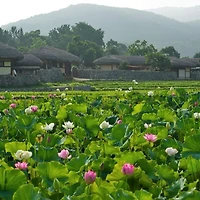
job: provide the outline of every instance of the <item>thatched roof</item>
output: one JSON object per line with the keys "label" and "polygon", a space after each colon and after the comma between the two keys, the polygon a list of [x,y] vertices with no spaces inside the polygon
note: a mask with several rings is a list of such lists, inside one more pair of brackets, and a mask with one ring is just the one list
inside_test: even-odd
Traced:
{"label": "thatched roof", "polygon": [[96,59],[93,63],[97,65],[109,65],[116,64],[116,65],[121,63],[123,61],[115,56],[106,56],[104,57],[103,57]]}
{"label": "thatched roof", "polygon": [[193,62],[186,60],[188,59],[182,58],[177,58],[171,57],[170,60],[172,68],[187,68],[185,67],[190,68],[192,68],[196,66]]}
{"label": "thatched roof", "polygon": [[24,70],[38,70],[41,68],[38,66],[13,66],[12,69],[19,70],[19,69]]}
{"label": "thatched roof", "polygon": [[0,59],[4,59],[19,60],[24,58],[22,57],[24,57],[22,53],[17,50],[17,49],[6,44],[4,44],[0,42]]}
{"label": "thatched roof", "polygon": [[43,62],[37,57],[31,54],[24,54],[24,58],[23,59],[16,62],[15,65],[18,66],[31,66],[29,67],[38,66],[42,66]]}
{"label": "thatched roof", "polygon": [[122,61],[134,66],[141,66],[145,65],[145,57],[143,56],[117,56],[118,58],[122,60]]}
{"label": "thatched roof", "polygon": [[79,63],[81,62],[80,58],[72,54],[60,49],[52,47],[46,46],[45,47],[41,47],[41,48],[30,51],[29,53],[34,55],[40,59],[44,61],[45,60],[49,60],[61,62],[66,62]]}
{"label": "thatched roof", "polygon": [[94,61],[94,64],[99,65],[104,65],[119,64],[125,62],[130,65],[138,66],[145,65],[145,57],[143,56],[132,56],[116,55],[110,55],[108,56],[102,57]]}
{"label": "thatched roof", "polygon": [[196,67],[199,67],[200,65],[200,58],[182,58],[180,59],[185,60],[193,63],[193,65],[194,63]]}

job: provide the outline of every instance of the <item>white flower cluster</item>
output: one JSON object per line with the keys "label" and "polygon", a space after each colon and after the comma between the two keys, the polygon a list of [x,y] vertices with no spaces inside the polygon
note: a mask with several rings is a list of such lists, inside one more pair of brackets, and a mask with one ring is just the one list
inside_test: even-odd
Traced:
{"label": "white flower cluster", "polygon": [[26,160],[32,156],[32,152],[20,150],[18,150],[15,154],[16,159],[21,160]]}
{"label": "white flower cluster", "polygon": [[136,80],[132,80],[133,83],[137,85],[138,83]]}
{"label": "white flower cluster", "polygon": [[68,121],[63,123],[65,124],[61,126],[66,129],[70,129],[74,128],[74,126],[73,122]]}
{"label": "white flower cluster", "polygon": [[168,149],[167,147],[165,151],[168,155],[169,156],[173,156],[178,153],[178,150],[174,148],[170,147]]}
{"label": "white flower cluster", "polygon": [[154,92],[152,91],[148,91],[148,96],[150,96],[150,97],[154,95]]}
{"label": "white flower cluster", "polygon": [[200,113],[195,112],[193,115],[193,116],[195,119],[199,119],[200,117]]}
{"label": "white flower cluster", "polygon": [[103,121],[100,125],[99,127],[103,130],[107,128],[109,128],[113,126],[108,123],[110,122]]}
{"label": "white flower cluster", "polygon": [[53,123],[47,124],[46,122],[45,126],[41,126],[42,129],[48,131],[52,131],[55,124]]}
{"label": "white flower cluster", "polygon": [[71,134],[73,130],[71,130],[75,127],[74,126],[73,122],[68,121],[63,123],[65,124],[61,126],[64,128],[65,128],[67,134]]}
{"label": "white flower cluster", "polygon": [[144,129],[145,127],[146,129],[152,127],[152,124],[149,124],[145,123],[144,125]]}

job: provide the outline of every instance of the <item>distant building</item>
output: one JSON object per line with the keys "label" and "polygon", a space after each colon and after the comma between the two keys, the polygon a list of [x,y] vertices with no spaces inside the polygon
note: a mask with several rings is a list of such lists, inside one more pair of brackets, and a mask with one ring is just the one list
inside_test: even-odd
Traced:
{"label": "distant building", "polygon": [[30,54],[34,55],[40,59],[43,63],[42,68],[46,69],[50,69],[51,68],[56,67],[60,68],[64,75],[71,76],[71,70],[72,64],[78,65],[81,61],[79,57],[75,56],[75,55],[63,50],[57,48],[46,46],[45,46],[38,49],[35,49],[29,52]]}
{"label": "distant building", "polygon": [[95,65],[99,66],[101,70],[118,70],[122,64],[126,64],[128,70],[146,70],[150,67],[145,64],[145,57],[143,56],[133,56],[115,55],[111,55],[103,57],[102,57],[95,60],[94,63]]}
{"label": "distant building", "polygon": [[22,55],[24,55],[24,58],[18,61],[17,60],[14,66],[12,66],[12,70],[16,72],[18,74],[25,73],[34,74],[39,70],[43,63],[40,59],[35,56],[31,54],[26,53]]}
{"label": "distant building", "polygon": [[0,75],[5,75],[12,74],[12,69],[11,71],[12,66],[14,66],[16,61],[17,61],[24,58],[23,54],[13,47],[10,46],[6,44],[4,44],[0,42]]}

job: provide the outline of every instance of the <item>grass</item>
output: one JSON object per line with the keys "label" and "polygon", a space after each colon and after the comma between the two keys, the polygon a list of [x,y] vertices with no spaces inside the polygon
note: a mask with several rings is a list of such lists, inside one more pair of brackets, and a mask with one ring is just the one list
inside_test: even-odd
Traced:
{"label": "grass", "polygon": [[180,81],[144,81],[140,82],[136,85],[131,81],[100,81],[96,80],[92,81],[76,81],[72,80],[74,81],[70,81],[59,83],[46,83],[39,86],[26,87],[20,88],[0,88],[1,92],[8,91],[24,91],[26,92],[31,91],[29,92],[38,91],[46,91],[51,92],[56,91],[57,88],[64,92],[65,88],[69,88],[69,90],[77,90],[76,87],[81,86],[89,86],[91,91],[114,91],[119,89],[119,88],[123,90],[128,90],[131,86],[134,90],[138,91],[149,90],[154,90],[159,88],[161,90],[167,90],[171,87],[178,88],[182,88],[187,90],[188,91],[198,91],[200,88],[200,82],[198,81],[188,81],[184,80]]}

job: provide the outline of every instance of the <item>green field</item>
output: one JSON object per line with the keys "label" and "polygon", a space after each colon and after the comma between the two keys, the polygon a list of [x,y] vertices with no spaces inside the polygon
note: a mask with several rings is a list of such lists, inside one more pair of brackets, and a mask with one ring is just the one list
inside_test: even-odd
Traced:
{"label": "green field", "polygon": [[[70,200],[117,200],[167,200],[181,200],[200,199],[200,159],[200,91],[197,81],[157,82],[143,82],[136,84],[132,82],[110,82],[98,81],[82,82],[75,82],[48,84],[43,86],[52,90],[36,92],[30,91],[0,91],[0,199],[5,200]],[[90,85],[93,89],[89,91],[73,90],[78,85]]]}

